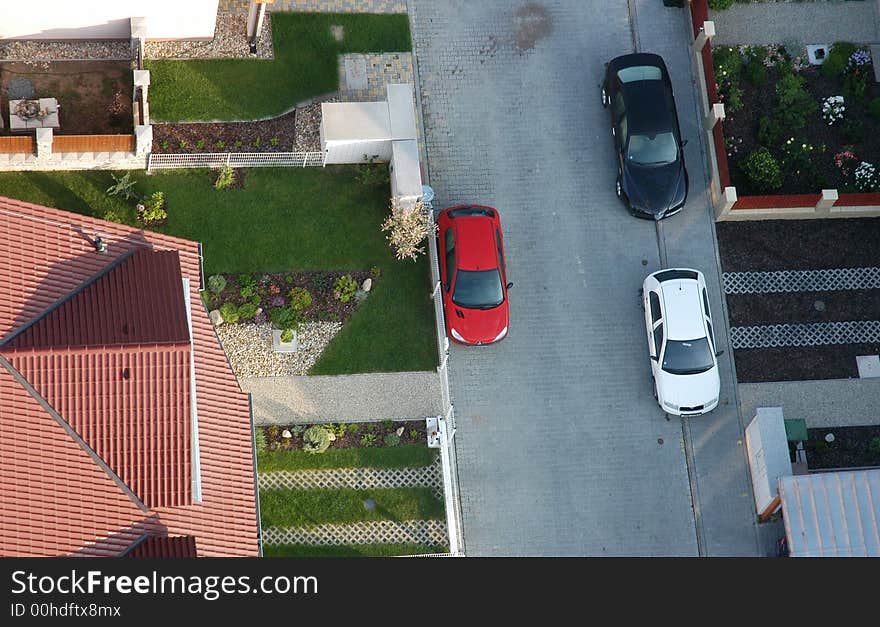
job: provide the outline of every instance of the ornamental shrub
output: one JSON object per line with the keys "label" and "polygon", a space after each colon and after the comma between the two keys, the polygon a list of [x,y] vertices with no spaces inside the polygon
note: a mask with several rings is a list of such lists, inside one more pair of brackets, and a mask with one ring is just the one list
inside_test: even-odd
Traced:
{"label": "ornamental shrub", "polygon": [[848,118],[843,123],[841,130],[842,134],[846,141],[852,144],[860,143],[864,137],[864,125],[860,120],[853,118]]}
{"label": "ornamental shrub", "polygon": [[385,435],[383,439],[384,445],[387,447],[395,447],[399,445],[402,439],[397,434],[392,432]]}
{"label": "ornamental shrub", "polygon": [[257,426],[254,433],[255,439],[255,445],[257,453],[265,453],[267,449],[266,437],[264,429],[261,427]]}
{"label": "ornamental shrub", "polygon": [[761,61],[754,57],[753,57],[745,67],[743,74],[745,79],[752,85],[758,87],[765,85],[768,80],[768,74],[767,69]]}
{"label": "ornamental shrub", "polygon": [[345,436],[348,431],[348,425],[345,423],[330,423],[325,426],[338,438]]}
{"label": "ornamental shrub", "polygon": [[731,7],[735,0],[708,0],[708,5],[710,9],[715,10],[725,10]]}
{"label": "ornamental shrub", "polygon": [[762,116],[759,121],[757,137],[759,144],[765,147],[769,147],[777,145],[783,134],[783,130],[777,119],[766,116]]}
{"label": "ornamental shrub", "polygon": [[145,204],[142,216],[144,222],[152,223],[153,222],[159,222],[167,219],[167,212],[165,209],[165,198],[163,192],[157,191],[152,194],[150,198]]}
{"label": "ornamental shrub", "polygon": [[784,128],[791,130],[798,130],[805,126],[807,116],[817,110],[817,105],[810,94],[804,87],[804,79],[795,74],[787,74],[780,79],[776,86],[777,106],[776,114]]}
{"label": "ornamental shrub", "polygon": [[307,428],[303,434],[303,449],[307,452],[313,454],[317,454],[324,453],[331,445],[330,432],[324,427],[320,425],[314,425]]}
{"label": "ornamental shrub", "polygon": [[747,177],[752,188],[757,192],[767,192],[779,189],[782,185],[783,180],[780,166],[778,162],[766,148],[762,147],[750,154],[742,164],[742,168]]}
{"label": "ornamental shrub", "polygon": [[227,323],[236,323],[239,319],[239,311],[237,306],[231,302],[226,302],[221,306],[219,310],[224,322]]}
{"label": "ornamental shrub", "polygon": [[361,438],[361,446],[367,448],[375,446],[377,439],[375,434],[371,433],[365,433]]}
{"label": "ornamental shrub", "polygon": [[280,335],[280,341],[283,343],[289,343],[293,341],[294,337],[294,333],[293,329],[284,329]]}
{"label": "ornamental shrub", "polygon": [[284,330],[289,329],[295,331],[299,330],[302,320],[302,315],[289,307],[282,307],[271,310],[269,316],[274,328]]}
{"label": "ornamental shrub", "polygon": [[381,226],[382,231],[390,232],[386,237],[390,244],[398,260],[414,260],[425,251],[422,243],[435,232],[436,227],[432,224],[426,207],[420,202],[416,202],[412,208],[403,208],[395,197],[391,199],[391,214]]}
{"label": "ornamental shrub", "polygon": [[220,275],[213,275],[208,278],[207,285],[209,291],[215,294],[220,294],[226,288],[227,282],[224,276]]}
{"label": "ornamental shrub", "polygon": [[232,167],[228,165],[223,165],[219,170],[218,176],[214,184],[214,188],[218,190],[226,189],[232,186],[234,182],[234,171]]}
{"label": "ornamental shrub", "polygon": [[740,52],[736,47],[723,46],[712,49],[713,59],[713,65],[715,70],[716,78],[720,83],[722,79],[734,80],[739,78],[742,67],[742,56]]}
{"label": "ornamental shrub", "polygon": [[258,307],[251,303],[246,303],[241,305],[238,310],[239,319],[243,321],[252,319],[256,316]]}
{"label": "ornamental shrub", "polygon": [[851,55],[859,48],[854,44],[849,42],[841,41],[833,44],[825,60],[820,67],[821,73],[828,78],[838,78],[842,77],[847,68]]}
{"label": "ornamental shrub", "polygon": [[294,287],[289,293],[289,306],[296,311],[303,311],[309,307],[312,303],[312,297],[310,293],[306,288],[300,287]]}
{"label": "ornamental shrub", "polygon": [[334,296],[341,302],[347,302],[355,295],[357,288],[357,283],[351,275],[346,274],[338,278],[334,283]]}

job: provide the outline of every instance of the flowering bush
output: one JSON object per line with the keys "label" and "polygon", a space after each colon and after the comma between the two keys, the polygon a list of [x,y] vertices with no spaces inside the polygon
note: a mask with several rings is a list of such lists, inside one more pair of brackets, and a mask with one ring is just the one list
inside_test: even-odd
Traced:
{"label": "flowering bush", "polygon": [[435,228],[432,224],[426,207],[420,202],[416,202],[410,210],[400,206],[398,199],[392,198],[391,207],[392,213],[381,226],[382,231],[390,231],[386,238],[390,243],[397,259],[402,260],[408,259],[415,260],[419,254],[423,254],[425,250],[421,244],[428,237],[434,234]]}
{"label": "flowering bush", "polygon": [[843,119],[845,108],[844,96],[831,96],[823,100],[822,109],[822,113],[823,117],[828,124],[831,125]]}
{"label": "flowering bush", "polygon": [[355,295],[357,288],[357,283],[352,276],[347,274],[340,277],[334,282],[334,296],[341,302],[347,302]]}
{"label": "flowering bush", "polygon": [[844,149],[837,153],[836,153],[834,158],[836,167],[840,170],[843,175],[847,178],[852,173],[858,160],[857,156],[850,149]]}
{"label": "flowering bush", "polygon": [[854,52],[851,55],[848,62],[848,70],[860,66],[866,65],[871,62],[871,57],[869,52],[864,49],[859,49]]}
{"label": "flowering bush", "polygon": [[273,307],[283,307],[286,303],[286,299],[282,296],[276,296],[272,299],[271,303]]}
{"label": "flowering bush", "polygon": [[880,190],[880,180],[877,173],[876,166],[863,160],[855,170],[855,180],[857,189],[861,192],[874,192]]}

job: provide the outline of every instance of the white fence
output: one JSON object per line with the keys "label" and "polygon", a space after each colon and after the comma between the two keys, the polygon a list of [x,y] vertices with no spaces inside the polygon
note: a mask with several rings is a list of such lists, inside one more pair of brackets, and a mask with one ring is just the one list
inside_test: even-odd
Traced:
{"label": "white fence", "polygon": [[213,168],[227,165],[234,168],[251,167],[292,167],[325,166],[325,153],[320,151],[312,152],[243,153],[214,153],[182,154],[152,153],[148,157],[147,172],[156,169],[193,168],[206,167]]}
{"label": "white fence", "polygon": [[[443,416],[439,416],[439,434],[442,463],[444,491],[450,552],[454,556],[464,555],[461,531],[461,522],[460,501],[455,450],[453,443],[455,432],[455,420],[448,379],[448,371],[447,367],[449,342],[445,331],[443,299],[439,272],[438,255],[435,236],[431,235],[428,239],[428,252],[433,286],[432,297],[435,310],[436,332],[439,360],[438,372],[441,384]],[[430,203],[423,201],[429,216],[432,234],[435,226],[433,211]]]}

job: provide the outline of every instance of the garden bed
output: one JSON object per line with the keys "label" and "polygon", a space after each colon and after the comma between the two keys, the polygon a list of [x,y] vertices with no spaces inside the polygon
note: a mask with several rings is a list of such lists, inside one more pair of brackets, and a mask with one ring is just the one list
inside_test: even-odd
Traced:
{"label": "garden bed", "polygon": [[[35,62],[22,61],[18,62],[0,62],[0,116],[9,121],[9,100],[26,98],[56,98],[58,103],[60,127],[54,130],[55,135],[83,135],[128,134],[133,133],[132,101],[133,81],[131,63],[127,61],[65,61]],[[9,128],[1,128],[0,133],[9,134]]]}
{"label": "garden bed", "polygon": [[[384,447],[389,448],[413,444],[425,445],[427,441],[426,424],[424,420],[406,421],[389,421],[379,422],[351,423],[329,423],[321,425],[331,431],[335,437],[328,450]],[[303,450],[303,435],[310,425],[292,424],[287,426],[281,425],[272,425],[264,427],[256,427],[264,433],[267,452],[291,450]],[[291,437],[283,437],[286,432]]]}
{"label": "garden bed", "polygon": [[[724,222],[715,224],[723,272],[798,270],[880,266],[876,251],[880,249],[880,218],[841,220],[780,220],[745,222]],[[734,294],[726,295],[730,327],[856,320],[880,320],[880,298],[877,290],[842,290],[842,291]],[[734,351],[738,382],[746,382],[834,379],[859,377],[856,356],[880,354],[880,344],[844,344],[824,346],[739,349]]]}
{"label": "garden bed", "polygon": [[251,152],[255,153],[320,151],[321,103],[316,103],[302,107],[278,117],[254,122],[225,122],[203,123],[153,124],[153,152],[178,154],[183,153]]}
{"label": "garden bed", "polygon": [[[818,193],[821,189],[838,189],[841,193],[880,191],[880,179],[874,166],[880,163],[880,89],[873,79],[873,66],[867,49],[842,42],[834,46],[823,66],[810,66],[798,48],[793,56],[781,46],[723,47],[713,48],[713,59],[720,100],[724,103],[727,116],[723,123],[731,183],[741,195]],[[862,161],[870,165],[860,169]],[[827,101],[839,97],[843,100]]]}
{"label": "garden bed", "polygon": [[[817,428],[808,429],[808,439],[804,444],[807,454],[807,465],[810,470],[821,469],[834,469],[880,467],[880,425],[867,426]],[[831,443],[826,442],[825,438],[830,432],[835,438]]]}

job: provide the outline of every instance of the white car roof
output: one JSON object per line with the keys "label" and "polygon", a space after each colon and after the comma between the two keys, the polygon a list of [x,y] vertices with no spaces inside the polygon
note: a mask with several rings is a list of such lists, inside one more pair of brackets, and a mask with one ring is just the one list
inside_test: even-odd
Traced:
{"label": "white car roof", "polygon": [[697,280],[689,279],[674,279],[660,283],[660,290],[663,298],[666,338],[673,340],[688,340],[706,337],[701,300],[700,286]]}

